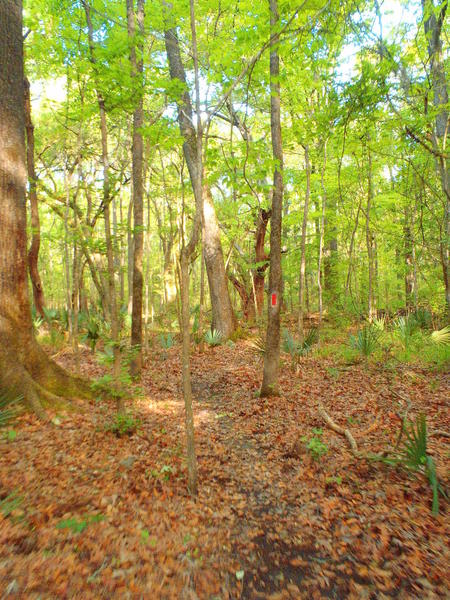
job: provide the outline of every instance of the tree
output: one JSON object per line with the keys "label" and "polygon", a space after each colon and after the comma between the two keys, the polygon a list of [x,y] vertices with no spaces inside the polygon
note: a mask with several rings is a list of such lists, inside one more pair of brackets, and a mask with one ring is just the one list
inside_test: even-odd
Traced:
{"label": "tree", "polygon": [[270,57],[271,127],[273,158],[275,163],[273,181],[270,242],[269,290],[268,319],[264,360],[264,368],[263,379],[260,393],[261,397],[279,394],[278,381],[280,342],[280,310],[282,287],[281,245],[283,194],[283,154],[281,128],[281,109],[279,73],[279,56],[278,52],[279,36],[278,29],[279,23],[278,0],[269,0],[271,34]]}
{"label": "tree", "polygon": [[22,395],[30,408],[42,418],[46,418],[42,402],[54,402],[61,398],[89,394],[89,387],[80,380],[72,377],[47,357],[34,338],[29,299],[27,279],[26,192],[27,175],[25,153],[25,119],[23,83],[24,79],[22,25],[22,0],[7,0],[0,3],[0,201],[0,229],[3,233],[0,237],[0,390],[13,395]]}
{"label": "tree", "polygon": [[[133,259],[131,344],[135,354],[130,365],[131,375],[139,375],[142,368],[142,312],[143,290],[143,141],[142,128],[144,123],[143,106],[143,47],[144,25],[144,0],[137,0],[137,19],[139,31],[136,33],[134,0],[127,0],[127,9],[128,31],[130,46],[130,60],[132,72],[132,79],[138,83],[135,90],[137,101],[133,116],[132,167],[133,183],[132,187],[134,227]],[[136,37],[140,40],[136,43]]]}
{"label": "tree", "polygon": [[202,195],[202,242],[210,293],[212,310],[212,328],[218,330],[226,338],[235,330],[236,322],[229,294],[219,227],[210,188],[203,173],[201,174],[202,180],[202,189],[198,187],[200,165],[197,153],[197,135],[203,135],[201,131],[196,132],[193,123],[193,113],[191,99],[187,86],[185,70],[181,58],[180,47],[176,28],[168,27],[165,32],[165,44],[169,65],[171,79],[181,83],[183,91],[178,104],[178,120],[181,134],[184,140],[183,151],[190,175],[194,196]]}

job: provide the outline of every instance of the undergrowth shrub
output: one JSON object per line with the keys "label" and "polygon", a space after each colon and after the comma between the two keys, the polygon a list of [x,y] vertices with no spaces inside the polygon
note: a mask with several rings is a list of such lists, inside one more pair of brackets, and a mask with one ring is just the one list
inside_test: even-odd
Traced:
{"label": "undergrowth shrub", "polygon": [[380,342],[382,330],[372,324],[367,324],[360,329],[355,335],[350,336],[350,345],[366,358],[373,354],[380,346]]}

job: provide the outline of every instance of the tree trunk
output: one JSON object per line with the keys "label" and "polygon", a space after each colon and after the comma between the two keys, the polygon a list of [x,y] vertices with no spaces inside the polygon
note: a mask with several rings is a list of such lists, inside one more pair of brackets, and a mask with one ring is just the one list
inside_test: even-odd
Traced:
{"label": "tree trunk", "polygon": [[41,402],[54,403],[64,397],[90,395],[89,385],[81,380],[73,378],[47,357],[34,338],[31,317],[27,280],[26,196],[25,121],[23,82],[22,0],[3,0],[0,4],[0,104],[0,231],[9,233],[0,237],[0,389],[2,393],[23,396],[28,406],[44,419],[46,415]]}
{"label": "tree trunk", "polygon": [[[120,386],[119,379],[121,364],[121,357],[119,343],[119,337],[120,333],[117,306],[114,266],[114,252],[111,231],[110,206],[111,198],[109,168],[108,135],[105,104],[104,99],[98,87],[98,81],[95,81],[97,98],[100,117],[100,126],[102,153],[103,177],[103,197],[102,201],[103,209],[105,233],[108,279],[108,290],[111,324],[111,341],[113,348],[114,363],[113,366],[113,377],[117,386]],[[95,75],[97,75],[97,66],[94,52],[93,33],[93,28],[90,13],[90,6],[85,2],[83,2],[85,10],[86,20],[88,28],[88,36],[90,55],[90,60],[93,66]],[[118,398],[117,407],[120,412],[123,409],[122,400]]]}
{"label": "tree trunk", "polygon": [[299,280],[299,301],[298,324],[298,332],[300,341],[303,341],[304,335],[304,302],[306,263],[306,239],[310,191],[311,167],[309,157],[309,146],[305,145],[304,149],[305,153],[306,185],[305,202],[304,207],[302,227],[301,250],[301,254]]}
{"label": "tree trunk", "polygon": [[324,235],[325,229],[326,207],[327,196],[324,178],[327,161],[327,141],[325,139],[323,149],[323,162],[321,172],[322,203],[322,210],[320,224],[318,259],[317,280],[319,300],[319,329],[322,323],[323,311],[322,277],[322,261],[323,255]]}
{"label": "tree trunk", "polygon": [[264,294],[265,272],[268,266],[268,257],[265,252],[265,237],[268,223],[271,215],[271,211],[260,208],[258,212],[255,246],[255,263],[263,263],[256,268],[253,276],[253,280],[256,308],[258,316],[261,317],[263,312],[264,304]]}
{"label": "tree trunk", "polygon": [[432,141],[435,152],[439,150],[439,141],[443,142],[439,158],[435,154],[436,167],[441,181],[441,185],[444,195],[443,233],[440,245],[440,251],[447,311],[450,316],[450,275],[449,271],[450,259],[450,192],[449,183],[450,179],[447,155],[445,152],[448,135],[449,120],[448,115],[448,91],[443,53],[442,28],[445,20],[448,3],[443,1],[438,16],[436,12],[436,7],[432,0],[422,0],[424,23],[424,29],[427,40],[428,53],[431,65],[431,80],[434,94],[433,101],[434,107],[437,111],[435,119]]}
{"label": "tree trunk", "polygon": [[[193,122],[193,113],[191,101],[187,86],[185,71],[182,63],[179,44],[176,29],[170,28],[165,31],[165,44],[169,65],[171,79],[180,81],[183,85],[184,91],[178,104],[178,120],[181,134],[184,140],[183,151],[188,168],[193,189],[194,196],[202,196],[202,231],[203,249],[210,292],[212,311],[212,328],[221,332],[224,337],[229,337],[235,328],[236,322],[230,299],[222,249],[219,227],[209,186],[204,180],[204,173],[198,174],[200,165],[197,153],[197,136],[201,132],[196,132]],[[202,189],[199,189],[198,181],[203,180]]]}
{"label": "tree trunk", "polygon": [[370,218],[373,196],[372,164],[372,158],[369,146],[367,144],[368,158],[368,187],[366,213],[366,225],[365,229],[366,235],[366,243],[368,258],[368,313],[369,319],[371,322],[375,315],[374,292],[374,269],[373,246],[373,235],[370,226]]}
{"label": "tree trunk", "polygon": [[[144,0],[137,0],[137,19],[139,31],[137,35],[135,23],[134,0],[127,0],[128,33],[130,45],[130,61],[133,81],[137,82],[137,88],[135,92],[138,98],[137,104],[133,114],[132,172],[133,182],[133,208],[134,222],[133,285],[132,308],[131,343],[133,351],[133,356],[130,366],[131,375],[138,376],[142,369],[142,311],[143,289],[143,145],[142,127],[144,119],[143,110],[143,48],[144,26]],[[134,38],[138,35],[138,43]]]}
{"label": "tree trunk", "polygon": [[24,78],[25,98],[25,115],[26,137],[27,163],[28,180],[32,235],[31,244],[28,253],[28,267],[32,285],[34,304],[37,312],[42,318],[46,319],[44,308],[45,303],[43,289],[38,267],[38,261],[40,246],[40,222],[38,206],[37,189],[37,176],[35,171],[34,148],[34,127],[31,116],[30,87],[28,79]]}
{"label": "tree trunk", "polygon": [[271,40],[270,49],[271,128],[272,148],[275,163],[273,184],[270,244],[269,296],[268,309],[268,320],[264,361],[263,379],[260,393],[261,397],[279,394],[278,380],[280,347],[280,312],[282,288],[281,243],[283,196],[283,157],[281,127],[281,107],[279,73],[279,57],[278,52],[279,36],[278,31],[279,23],[278,0],[269,0]]}

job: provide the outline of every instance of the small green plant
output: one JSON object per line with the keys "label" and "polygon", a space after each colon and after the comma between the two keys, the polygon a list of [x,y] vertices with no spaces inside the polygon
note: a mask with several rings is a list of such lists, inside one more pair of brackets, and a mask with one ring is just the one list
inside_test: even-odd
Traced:
{"label": "small green plant", "polygon": [[342,483],[342,477],[340,476],[328,476],[330,477],[326,477],[325,481],[326,485],[341,485]]}
{"label": "small green plant", "polygon": [[102,515],[98,514],[96,515],[87,515],[83,520],[79,520],[75,517],[63,520],[57,523],[56,528],[59,529],[69,529],[74,534],[83,532],[89,524],[96,523],[103,521],[106,518]]}
{"label": "small green plant", "polygon": [[383,316],[381,317],[372,319],[372,324],[373,328],[381,332],[385,330],[386,326],[386,318],[387,317]]}
{"label": "small green plant", "polygon": [[441,346],[450,346],[450,326],[447,326],[439,330],[433,331],[431,334],[431,341],[435,344]]}
{"label": "small green plant", "polygon": [[350,342],[351,346],[367,359],[371,355],[378,349],[381,335],[382,332],[371,324],[368,324],[360,329],[355,336],[350,336]]}
{"label": "small green plant", "polygon": [[265,340],[263,336],[264,335],[259,335],[258,337],[251,342],[250,341],[250,346],[253,350],[259,357],[261,359],[263,359],[265,354]]}
{"label": "small green plant", "polygon": [[283,350],[291,356],[291,365],[293,369],[300,359],[300,358],[306,355],[311,351],[313,346],[318,341],[318,329],[312,326],[306,333],[302,342],[296,341],[287,329],[283,330]]}
{"label": "small green plant", "polygon": [[0,512],[4,518],[12,517],[16,511],[20,509],[23,502],[23,498],[15,491],[13,491],[0,501]]}
{"label": "small green plant", "polygon": [[221,332],[217,330],[213,329],[206,332],[205,336],[205,340],[208,345],[213,347],[216,346],[221,345],[223,341],[223,336]]}
{"label": "small green plant", "polygon": [[18,405],[21,401],[23,397],[12,397],[3,393],[0,397],[0,429],[6,427],[17,417],[18,413]]}
{"label": "small green plant", "polygon": [[173,347],[175,344],[175,339],[172,333],[168,332],[166,336],[162,333],[159,337],[160,344],[162,348],[166,351]]}
{"label": "small green plant", "polygon": [[136,432],[139,427],[141,423],[139,419],[135,418],[132,414],[119,412],[115,415],[113,420],[108,424],[106,429],[114,434],[118,437],[129,436]]}
{"label": "small green plant", "polygon": [[87,343],[88,343],[90,347],[92,352],[95,352],[96,346],[98,341],[100,337],[100,332],[101,328],[98,319],[93,316],[89,318],[86,324],[86,333],[83,335],[82,340]]}
{"label": "small green plant", "polygon": [[322,456],[328,452],[328,448],[323,442],[321,438],[323,430],[319,428],[313,428],[312,431],[314,435],[312,437],[304,436],[300,440],[305,443],[308,450],[311,454],[314,460],[319,460]]}
{"label": "small green plant", "polygon": [[432,458],[427,452],[427,444],[428,438],[427,431],[426,418],[424,414],[419,414],[415,423],[403,421],[396,446],[397,451],[390,456],[382,457],[377,456],[375,458],[392,465],[398,465],[409,471],[418,472],[422,473],[428,481],[432,491],[432,514],[437,515],[439,511],[439,492],[443,497],[447,498],[445,491],[440,485],[438,481],[434,462]]}
{"label": "small green plant", "polygon": [[431,328],[432,322],[432,316],[431,312],[427,309],[423,307],[418,307],[411,316],[413,317],[418,327],[422,329],[427,329]]}
{"label": "small green plant", "polygon": [[414,336],[418,329],[418,324],[413,315],[408,315],[399,317],[395,322],[394,327],[394,333],[401,343],[405,350],[408,350],[410,346]]}
{"label": "small green plant", "polygon": [[151,537],[149,531],[146,529],[142,529],[141,532],[141,542],[144,544],[148,545],[152,548],[155,548],[157,544],[157,540],[156,537]]}

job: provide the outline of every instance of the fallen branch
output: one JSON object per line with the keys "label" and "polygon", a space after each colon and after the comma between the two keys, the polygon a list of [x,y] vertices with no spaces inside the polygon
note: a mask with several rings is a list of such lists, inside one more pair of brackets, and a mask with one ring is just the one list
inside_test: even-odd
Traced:
{"label": "fallen branch", "polygon": [[325,410],[322,405],[319,405],[319,413],[330,429],[341,435],[345,436],[350,446],[352,453],[356,456],[360,458],[361,456],[356,442],[350,431],[341,427],[334,422]]}

